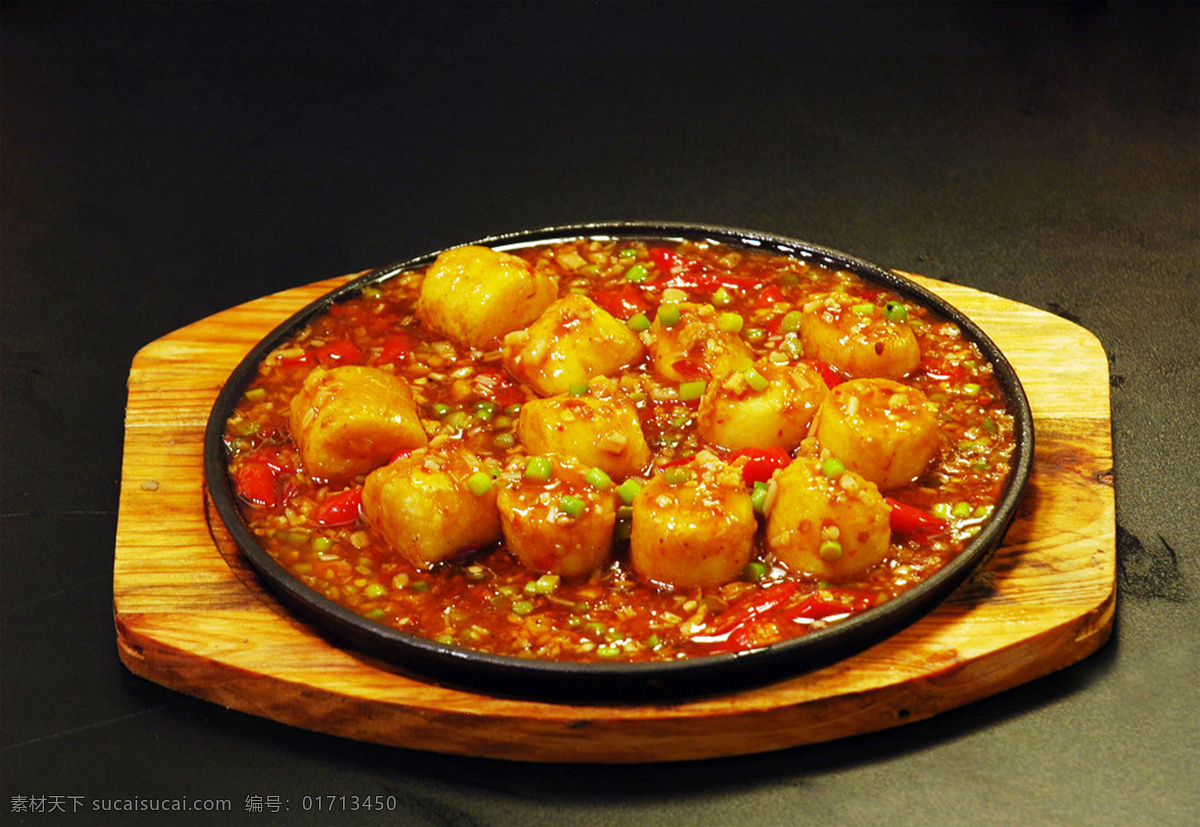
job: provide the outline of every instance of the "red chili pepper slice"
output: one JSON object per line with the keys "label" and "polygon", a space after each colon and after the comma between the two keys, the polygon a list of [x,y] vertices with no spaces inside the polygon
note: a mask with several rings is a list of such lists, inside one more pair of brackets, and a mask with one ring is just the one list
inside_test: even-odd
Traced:
{"label": "red chili pepper slice", "polygon": [[278,489],[276,471],[268,462],[253,460],[241,464],[235,473],[235,486],[238,496],[251,504],[272,509],[278,504]]}
{"label": "red chili pepper slice", "polygon": [[315,519],[321,525],[331,526],[351,524],[358,520],[361,508],[363,490],[361,486],[341,492],[330,497],[320,504],[316,510]]}
{"label": "red chili pepper slice", "polygon": [[655,286],[661,288],[671,288],[705,291],[710,291],[722,286],[746,289],[756,287],[761,282],[752,278],[735,276],[717,269],[706,267],[702,262],[684,257],[663,248],[653,248],[648,251],[651,259],[658,270],[668,277],[664,279],[655,280]]}
{"label": "red chili pepper slice", "polygon": [[388,336],[385,340],[379,355],[375,360],[374,365],[394,364],[411,354],[416,340],[410,334],[403,332],[397,332]]}
{"label": "red chili pepper slice", "polygon": [[412,449],[400,449],[393,454],[389,460],[388,464],[391,464],[412,454]]}
{"label": "red chili pepper slice", "polygon": [[927,536],[944,531],[948,525],[946,521],[936,516],[915,507],[900,502],[890,497],[885,497],[885,502],[891,506],[890,521],[890,526],[892,530],[910,537]]}
{"label": "red chili pepper slice", "polygon": [[797,583],[793,581],[785,581],[749,595],[736,602],[720,615],[709,634],[713,636],[721,636],[731,632],[740,627],[744,627],[751,621],[776,609],[790,599],[797,589]]}
{"label": "red chili pepper slice", "polygon": [[616,317],[627,320],[637,313],[646,311],[651,307],[638,290],[630,284],[625,284],[618,288],[594,292],[592,296],[593,301],[604,310]]}
{"label": "red chili pepper slice", "polygon": [[771,284],[759,291],[754,300],[755,306],[759,308],[765,308],[782,300],[783,296],[781,288],[777,285]]}
{"label": "red chili pepper slice", "polygon": [[829,364],[819,359],[813,358],[805,360],[808,364],[818,371],[827,386],[832,388],[840,384],[843,380],[842,376]]}
{"label": "red chili pepper slice", "polygon": [[329,367],[357,362],[362,358],[362,352],[354,343],[347,340],[342,340],[316,349],[313,354],[322,366]]}
{"label": "red chili pepper slice", "polygon": [[815,592],[795,606],[790,608],[779,618],[783,621],[796,621],[801,619],[818,620],[837,615],[864,611],[874,603],[874,594],[841,589],[827,589],[831,597],[827,598],[820,592]]}
{"label": "red chili pepper slice", "polygon": [[742,468],[743,480],[748,484],[768,481],[776,470],[786,467],[792,459],[789,453],[782,448],[773,446],[764,449],[756,448],[745,448],[737,451],[731,456],[730,463],[744,457],[746,461]]}

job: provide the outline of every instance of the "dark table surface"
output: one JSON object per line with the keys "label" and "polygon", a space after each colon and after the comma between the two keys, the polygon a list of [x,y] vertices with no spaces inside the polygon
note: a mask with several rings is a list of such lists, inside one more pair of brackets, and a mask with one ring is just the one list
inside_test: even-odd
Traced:
{"label": "dark table surface", "polygon": [[[1200,782],[1200,138],[1200,8],[1194,3],[913,4],[193,5],[186,4],[2,5],[2,597],[2,822],[9,824],[646,824],[944,823],[1175,824],[1194,817]],[[126,380],[134,352],[154,339],[214,312],[272,292],[502,231],[567,222],[640,218],[723,224],[785,234],[1050,310],[1095,332],[1109,356],[1118,526],[1118,614],[1111,642],[1084,662],[999,695],[895,730],[754,757],[647,766],[539,766],[427,754],[317,735],[198,701],[132,676],[118,660],[112,623],[112,573]],[[104,812],[105,802],[178,798],[231,801],[227,813]],[[394,796],[393,812],[305,812],[303,796]]]}

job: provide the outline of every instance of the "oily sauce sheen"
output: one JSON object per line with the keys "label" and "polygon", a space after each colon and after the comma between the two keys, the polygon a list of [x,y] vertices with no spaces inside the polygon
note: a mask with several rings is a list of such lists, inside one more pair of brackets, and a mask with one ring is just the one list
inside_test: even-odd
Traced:
{"label": "oily sauce sheen", "polygon": [[226,426],[229,472],[246,524],[277,562],[316,592],[377,623],[447,644],[516,657],[583,662],[663,661],[757,648],[797,636],[883,604],[930,576],[961,552],[989,518],[1010,472],[1014,426],[991,366],[954,325],[896,294],[803,259],[700,242],[585,239],[496,252],[464,247],[427,269],[402,273],[336,305],[266,357]]}

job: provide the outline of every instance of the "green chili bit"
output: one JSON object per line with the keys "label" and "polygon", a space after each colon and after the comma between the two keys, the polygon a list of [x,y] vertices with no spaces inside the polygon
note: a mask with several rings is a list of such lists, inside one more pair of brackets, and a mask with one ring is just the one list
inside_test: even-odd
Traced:
{"label": "green chili bit", "polygon": [[627,323],[628,327],[635,332],[641,332],[647,330],[651,327],[651,322],[645,314],[640,312],[630,317]]}
{"label": "green chili bit", "polygon": [[750,582],[758,582],[764,578],[768,570],[766,565],[759,561],[752,561],[747,563],[743,570],[743,578]]}
{"label": "green chili bit", "polygon": [[526,466],[525,472],[525,477],[534,480],[545,482],[549,480],[553,473],[553,468],[549,460],[543,457],[535,456],[530,458]]}
{"label": "green chili bit", "polygon": [[751,367],[742,372],[751,389],[757,392],[765,390],[769,386],[769,381],[760,373],[755,368]]}
{"label": "green chili bit", "polygon": [[766,482],[756,481],[751,492],[751,503],[756,513],[763,513],[765,506],[769,489]]}
{"label": "green chili bit", "polygon": [[565,513],[573,519],[578,518],[583,511],[586,503],[582,498],[566,495],[560,498],[558,505],[560,510]]}
{"label": "green chili bit", "polygon": [[835,457],[831,457],[822,462],[822,471],[825,476],[831,478],[836,478],[841,476],[846,470],[843,462]]}
{"label": "green chili bit", "polygon": [[481,497],[488,493],[493,487],[493,479],[491,475],[483,470],[475,473],[468,478],[466,483],[468,488],[474,496]]}
{"label": "green chili bit", "polygon": [[635,264],[628,269],[625,274],[625,279],[632,283],[641,283],[645,281],[649,278],[649,271],[642,264]]}
{"label": "green chili bit", "polygon": [[821,559],[827,562],[836,562],[841,558],[843,550],[841,545],[838,541],[832,540],[826,540],[821,543],[819,549],[819,555]]}
{"label": "green chili bit", "polygon": [[903,322],[907,320],[908,314],[906,307],[901,303],[894,301],[890,301],[885,305],[884,312],[885,318],[893,322]]}
{"label": "green chili bit", "polygon": [[692,475],[691,469],[681,466],[670,466],[663,470],[663,479],[668,485],[677,486],[682,485],[688,481]]}
{"label": "green chili bit", "polygon": [[594,488],[601,491],[606,490],[612,485],[612,479],[602,468],[594,467],[588,470],[585,475],[585,481]]}
{"label": "green chili bit", "polygon": [[634,499],[641,490],[641,484],[633,479],[627,479],[618,486],[617,493],[621,500],[626,505],[631,505]]}
{"label": "green chili bit", "polygon": [[744,319],[740,314],[732,312],[723,312],[718,317],[718,326],[721,330],[732,333],[736,333],[740,332],[744,324]]}
{"label": "green chili bit", "polygon": [[705,393],[707,386],[707,382],[703,380],[694,381],[682,383],[679,388],[679,399],[683,401],[690,401],[700,399]]}

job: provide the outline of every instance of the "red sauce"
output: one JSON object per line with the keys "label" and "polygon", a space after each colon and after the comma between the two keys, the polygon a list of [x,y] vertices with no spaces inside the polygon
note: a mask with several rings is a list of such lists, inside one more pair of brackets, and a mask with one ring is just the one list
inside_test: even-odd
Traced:
{"label": "red sauce", "polygon": [[[512,656],[557,660],[636,662],[677,659],[765,645],[801,635],[888,601],[930,576],[961,552],[986,521],[1009,475],[1014,429],[991,366],[953,324],[846,272],[825,269],[805,260],[702,243],[583,240],[512,251],[558,281],[559,295],[581,290],[623,321],[671,302],[710,303],[743,319],[739,335],[757,358],[776,358],[782,363],[810,360],[787,316],[819,295],[835,293],[882,308],[890,301],[902,306],[920,349],[920,365],[901,380],[923,392],[939,409],[938,454],[916,481],[884,493],[896,504],[890,550],[883,562],[852,578],[832,584],[789,571],[764,550],[761,524],[753,558],[740,577],[719,586],[674,589],[640,579],[629,565],[627,527],[618,521],[613,562],[581,580],[540,575],[517,562],[502,543],[470,551],[427,571],[409,564],[360,519],[357,512],[362,477],[336,486],[307,475],[288,427],[288,405],[313,367],[351,364],[379,367],[405,379],[413,389],[427,434],[450,434],[477,454],[503,463],[524,454],[516,429],[520,405],[536,394],[504,371],[498,354],[446,341],[419,322],[413,308],[423,273],[402,274],[330,309],[269,356],[226,426],[229,467],[248,527],[279,564],[318,593],[381,624],[445,643]],[[696,429],[697,401],[679,399],[674,387],[660,393],[645,359],[625,372],[636,381],[638,418],[655,459],[639,480],[705,450],[731,460],[733,452],[706,444]],[[813,364],[830,385],[844,378],[826,364]]]}

